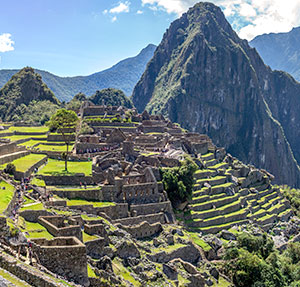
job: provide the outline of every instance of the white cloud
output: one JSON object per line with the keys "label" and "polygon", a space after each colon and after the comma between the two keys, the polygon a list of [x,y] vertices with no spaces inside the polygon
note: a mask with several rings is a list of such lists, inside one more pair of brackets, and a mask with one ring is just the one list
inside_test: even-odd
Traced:
{"label": "white cloud", "polygon": [[143,11],[142,10],[138,10],[136,13],[136,14],[140,14],[138,15],[143,14]]}
{"label": "white cloud", "polygon": [[105,15],[109,12],[108,11],[106,8],[102,13]]}
{"label": "white cloud", "polygon": [[14,42],[11,38],[12,35],[8,33],[5,33],[0,35],[0,52],[4,52],[13,51],[14,49]]}
{"label": "white cloud", "polygon": [[[244,38],[249,40],[258,35],[265,33],[276,32],[287,32],[294,27],[300,26],[300,0],[219,0],[209,0],[219,6],[221,6],[226,17],[231,17],[230,19],[240,37]],[[153,9],[154,7],[163,9],[168,13],[174,13],[179,16],[199,1],[200,0],[141,0],[143,6],[146,6]]]}
{"label": "white cloud", "polygon": [[113,23],[117,21],[117,16],[113,16],[115,17],[112,17],[111,22]]}
{"label": "white cloud", "polygon": [[114,14],[124,13],[128,13],[129,11],[130,2],[126,1],[127,2],[121,2],[115,7],[109,10],[109,13]]}

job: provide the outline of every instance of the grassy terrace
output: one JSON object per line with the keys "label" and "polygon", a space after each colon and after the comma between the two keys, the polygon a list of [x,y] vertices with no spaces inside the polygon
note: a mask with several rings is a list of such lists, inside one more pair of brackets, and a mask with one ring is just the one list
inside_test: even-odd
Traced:
{"label": "grassy terrace", "polygon": [[48,239],[48,240],[53,238],[53,236],[48,232],[46,228],[38,223],[35,223],[27,221],[22,217],[20,217],[18,223],[21,229],[25,234],[26,237],[29,238],[44,238]]}
{"label": "grassy terrace", "polygon": [[34,177],[32,181],[31,180],[31,184],[38,186],[45,187],[46,185],[44,181],[44,180],[39,179],[35,177]]}
{"label": "grassy terrace", "polygon": [[29,210],[42,210],[44,209],[43,204],[39,202],[40,203],[37,203],[25,205],[20,209],[20,211]]}
{"label": "grassy terrace", "polygon": [[[12,162],[15,166],[17,171],[24,172],[25,172],[35,164],[47,156],[43,155],[37,154],[30,154],[28,155],[23,157],[15,160]],[[4,169],[6,165],[6,164],[0,166],[0,169]]]}
{"label": "grassy terrace", "polygon": [[116,204],[112,202],[107,202],[91,201],[83,200],[71,199],[73,200],[66,199],[67,201],[67,206],[87,205],[93,205],[95,207],[100,207],[113,206]]}
{"label": "grassy terrace", "polygon": [[44,126],[30,127],[20,127],[12,126],[7,130],[10,132],[14,132],[31,133],[47,133],[49,131],[48,127]]}
{"label": "grassy terrace", "polygon": [[215,165],[209,167],[209,169],[214,169],[225,168],[229,165],[228,164],[224,162],[220,162],[222,163],[219,163]]}
{"label": "grassy terrace", "polygon": [[47,143],[47,141],[45,140],[29,140],[27,141],[18,145],[23,146],[24,146],[28,148],[30,148],[35,145],[42,143]]}
{"label": "grassy terrace", "polygon": [[46,139],[46,135],[11,135],[13,136],[9,136],[3,137],[9,139],[12,141],[16,141],[24,139],[28,139],[30,140],[32,138],[37,138]]}
{"label": "grassy terrace", "polygon": [[14,193],[14,186],[11,185],[5,181],[1,180],[3,181],[0,181],[0,213],[3,213],[7,207],[13,197]]}
{"label": "grassy terrace", "polygon": [[[65,152],[67,148],[67,146],[65,145],[52,145],[40,144],[37,146],[35,146],[35,148],[40,150],[42,151],[46,151],[61,152]],[[71,151],[73,149],[74,145],[70,145],[69,147],[69,151]]]}
{"label": "grassy terrace", "polygon": [[65,171],[65,162],[61,160],[49,159],[47,164],[40,170],[38,174],[43,175],[73,175],[77,173],[83,173],[87,176],[91,175],[92,173],[92,163],[91,161],[87,162],[78,162],[68,161],[68,172]]}

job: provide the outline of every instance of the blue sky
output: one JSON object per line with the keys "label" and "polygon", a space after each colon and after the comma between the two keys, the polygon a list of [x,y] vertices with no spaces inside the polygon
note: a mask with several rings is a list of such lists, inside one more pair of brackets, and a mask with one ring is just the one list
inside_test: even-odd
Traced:
{"label": "blue sky", "polygon": [[[197,1],[193,0],[123,0],[119,1],[108,0],[1,0],[0,33],[0,69],[9,68],[20,68],[28,66],[49,71],[62,76],[85,75],[102,70],[111,66],[120,60],[135,55],[143,48],[150,43],[159,44],[165,31],[173,20],[177,18]],[[241,37],[249,39],[261,33],[288,31],[294,26],[299,26],[300,16],[300,0],[246,0],[213,0],[215,4],[220,5],[228,19]]]}

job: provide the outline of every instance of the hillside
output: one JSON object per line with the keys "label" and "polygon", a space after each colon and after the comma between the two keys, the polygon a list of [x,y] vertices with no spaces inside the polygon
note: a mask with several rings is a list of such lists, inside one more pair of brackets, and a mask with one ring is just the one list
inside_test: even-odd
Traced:
{"label": "hillside", "polygon": [[33,68],[26,67],[21,70],[14,75],[12,77],[3,87],[0,91],[0,117],[3,121],[7,121],[16,120],[14,116],[20,119],[19,116],[27,114],[28,112],[27,107],[34,105],[38,102],[47,102],[47,109],[50,110],[52,105],[59,105],[59,101],[54,95],[52,91],[44,84],[40,75],[34,72]]}
{"label": "hillside", "polygon": [[127,98],[123,92],[123,91],[111,88],[107,88],[109,89],[104,89],[100,91],[96,91],[96,93],[88,99],[96,105],[121,106],[123,106],[127,108],[132,108],[133,106],[131,100]]}
{"label": "hillside", "polygon": [[220,8],[210,3],[198,3],[179,19],[173,22],[165,34],[146,70],[133,92],[133,102],[139,111],[146,109],[151,113],[161,112],[172,120],[188,130],[195,131],[209,135],[218,146],[224,146],[228,152],[245,162],[267,169],[276,176],[277,182],[300,186],[300,175],[298,163],[300,159],[299,133],[300,117],[298,112],[300,105],[300,85],[290,76],[282,72],[273,71],[263,63],[256,50],[250,47],[248,42],[239,38],[225,18]]}
{"label": "hillside", "polygon": [[300,27],[296,28],[293,28],[290,32],[286,33],[276,33],[264,34],[256,37],[251,41],[249,42],[250,46],[256,48],[263,60],[268,65],[273,69],[285,71],[291,74],[296,80],[300,81]]}
{"label": "hillside", "polygon": [[[114,88],[121,89],[128,96],[130,96],[135,85],[143,73],[148,62],[152,57],[157,46],[150,44],[140,52],[137,56],[125,59],[108,69],[88,76],[66,77],[60,77],[46,71],[36,70],[42,77],[47,86],[51,89],[60,101],[70,101],[75,94],[81,92],[89,96],[93,95],[96,90],[100,90],[106,88]],[[19,70],[0,70],[0,87],[1,87]]]}

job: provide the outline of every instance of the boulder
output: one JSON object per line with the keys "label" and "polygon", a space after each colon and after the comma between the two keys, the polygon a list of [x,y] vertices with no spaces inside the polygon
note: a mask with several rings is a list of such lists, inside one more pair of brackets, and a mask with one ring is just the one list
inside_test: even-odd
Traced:
{"label": "boulder", "polygon": [[222,230],[221,233],[221,238],[225,239],[226,240],[236,240],[236,236],[231,232],[227,230]]}
{"label": "boulder", "polygon": [[178,280],[178,273],[175,267],[169,264],[163,264],[163,273],[169,278],[167,279],[174,280],[172,281]]}

